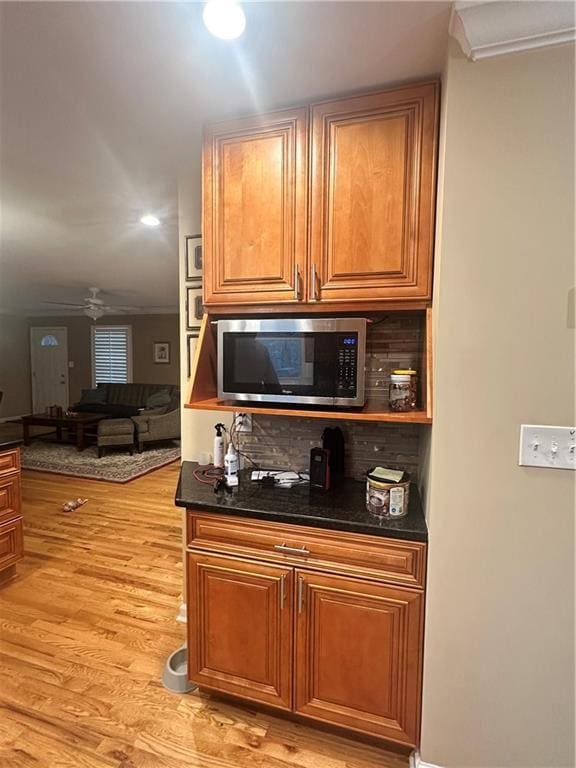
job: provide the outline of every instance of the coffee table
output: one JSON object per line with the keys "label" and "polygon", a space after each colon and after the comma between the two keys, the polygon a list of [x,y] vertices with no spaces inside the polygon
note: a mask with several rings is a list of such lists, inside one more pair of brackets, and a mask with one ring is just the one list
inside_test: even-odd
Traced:
{"label": "coffee table", "polygon": [[101,414],[80,413],[75,415],[56,417],[45,414],[34,414],[23,416],[21,420],[23,427],[23,440],[25,445],[30,445],[30,426],[53,426],[56,430],[56,438],[58,442],[62,442],[64,429],[75,435],[75,441],[78,451],[83,451],[86,446],[85,440],[86,430],[95,426],[102,419],[107,417]]}

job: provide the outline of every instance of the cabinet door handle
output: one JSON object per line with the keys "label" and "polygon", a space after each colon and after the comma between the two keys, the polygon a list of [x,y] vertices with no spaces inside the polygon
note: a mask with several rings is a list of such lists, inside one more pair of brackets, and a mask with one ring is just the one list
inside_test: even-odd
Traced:
{"label": "cabinet door handle", "polygon": [[283,553],[304,556],[310,555],[310,551],[304,545],[300,548],[292,547],[289,546],[284,543],[280,544],[274,545],[275,550]]}
{"label": "cabinet door handle", "polygon": [[301,301],[302,297],[302,287],[300,270],[298,264],[294,264],[294,296],[297,301]]}
{"label": "cabinet door handle", "polygon": [[287,575],[283,574],[280,579],[280,609],[282,610],[284,607],[285,599],[286,595],[285,590],[285,582],[286,576]]}
{"label": "cabinet door handle", "polygon": [[297,611],[299,614],[302,613],[304,602],[304,579],[299,576],[298,579],[298,584],[297,607]]}
{"label": "cabinet door handle", "polygon": [[312,298],[315,302],[319,299],[318,278],[315,263],[311,263],[311,290]]}

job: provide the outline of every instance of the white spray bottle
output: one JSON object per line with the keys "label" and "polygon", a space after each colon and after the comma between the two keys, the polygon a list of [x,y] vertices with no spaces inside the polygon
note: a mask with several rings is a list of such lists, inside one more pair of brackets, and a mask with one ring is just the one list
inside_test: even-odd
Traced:
{"label": "white spray bottle", "polygon": [[222,423],[217,423],[215,426],[216,434],[214,440],[213,463],[214,467],[224,468],[225,450],[225,438],[223,432],[226,426]]}
{"label": "white spray bottle", "polygon": [[225,479],[226,483],[229,487],[238,486],[238,456],[235,448],[231,440],[230,440],[224,462],[225,464]]}

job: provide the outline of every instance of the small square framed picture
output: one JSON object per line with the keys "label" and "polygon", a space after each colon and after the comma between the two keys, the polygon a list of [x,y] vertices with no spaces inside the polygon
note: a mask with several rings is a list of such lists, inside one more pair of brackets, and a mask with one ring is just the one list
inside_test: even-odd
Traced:
{"label": "small square framed picture", "polygon": [[170,342],[154,342],[153,347],[153,362],[156,364],[170,364]]}
{"label": "small square framed picture", "polygon": [[192,368],[192,363],[195,350],[195,342],[198,338],[198,334],[187,334],[187,378],[191,378]]}
{"label": "small square framed picture", "polygon": [[202,240],[201,235],[185,236],[186,248],[185,247],[186,259],[185,273],[187,281],[197,280],[201,279],[202,273]]}
{"label": "small square framed picture", "polygon": [[201,323],[203,317],[204,311],[202,291],[202,284],[192,286],[188,286],[186,290],[186,324],[187,330],[196,331],[200,329]]}

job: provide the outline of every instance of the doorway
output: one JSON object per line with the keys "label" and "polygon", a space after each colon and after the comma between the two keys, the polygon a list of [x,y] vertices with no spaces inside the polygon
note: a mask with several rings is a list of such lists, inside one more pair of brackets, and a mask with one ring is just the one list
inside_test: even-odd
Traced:
{"label": "doorway", "polygon": [[58,405],[67,410],[69,404],[68,338],[66,327],[31,327],[31,364],[32,386],[32,404],[34,413],[43,413],[48,406]]}

